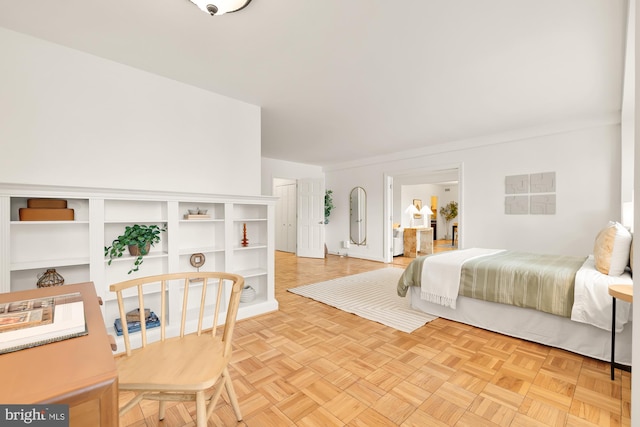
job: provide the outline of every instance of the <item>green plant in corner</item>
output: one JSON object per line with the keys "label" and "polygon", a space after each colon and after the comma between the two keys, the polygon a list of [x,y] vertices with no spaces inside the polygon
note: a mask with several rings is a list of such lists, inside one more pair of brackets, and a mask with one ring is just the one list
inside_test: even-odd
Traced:
{"label": "green plant in corner", "polygon": [[449,226],[449,222],[454,219],[458,216],[458,203],[455,201],[451,201],[446,205],[440,208],[439,213],[443,218],[445,222],[446,238],[449,239],[449,233],[448,235]]}
{"label": "green plant in corner", "polygon": [[108,265],[110,265],[114,258],[122,257],[125,249],[128,248],[129,252],[136,257],[134,265],[128,272],[128,274],[139,270],[140,265],[143,263],[143,257],[148,254],[150,248],[160,241],[160,233],[166,231],[166,223],[162,228],[157,225],[141,225],[135,224],[132,226],[126,226],[124,233],[113,240],[111,246],[105,246],[105,256],[109,257]]}
{"label": "green plant in corner", "polygon": [[325,201],[324,209],[324,213],[325,219],[324,223],[327,224],[329,221],[329,217],[333,208],[334,208],[332,197],[333,190],[326,190],[325,192],[325,196],[324,203]]}

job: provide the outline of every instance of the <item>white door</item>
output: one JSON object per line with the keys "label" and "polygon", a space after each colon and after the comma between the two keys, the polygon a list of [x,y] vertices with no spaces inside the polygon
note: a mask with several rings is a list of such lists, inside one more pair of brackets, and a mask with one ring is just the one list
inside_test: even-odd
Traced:
{"label": "white door", "polygon": [[286,241],[287,252],[295,253],[296,251],[297,218],[297,214],[296,207],[297,198],[296,193],[297,189],[295,184],[287,185],[287,202],[288,200],[286,221],[287,227],[287,243]]}
{"label": "white door", "polygon": [[309,179],[298,179],[297,200],[298,198],[297,208],[298,216],[297,235],[297,255],[303,257],[320,258],[324,258],[324,246],[325,242],[324,227],[324,194],[325,192],[323,179]]}
{"label": "white door", "polygon": [[285,185],[279,185],[274,188],[274,195],[279,198],[276,207],[276,250],[295,253],[296,251],[296,184],[287,184]]}
{"label": "white door", "polygon": [[287,204],[288,202],[284,196],[286,195],[286,188],[282,186],[275,187],[274,196],[280,198],[276,204],[275,243],[275,249],[279,251],[286,251],[287,247],[287,233],[286,220]]}

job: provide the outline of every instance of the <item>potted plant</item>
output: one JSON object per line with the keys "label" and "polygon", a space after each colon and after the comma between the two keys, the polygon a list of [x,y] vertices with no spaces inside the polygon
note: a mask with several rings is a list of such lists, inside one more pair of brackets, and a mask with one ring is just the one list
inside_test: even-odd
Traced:
{"label": "potted plant", "polygon": [[326,190],[325,192],[325,196],[324,203],[325,201],[324,212],[325,219],[324,224],[328,224],[330,215],[332,210],[334,207],[332,197],[333,190]]}
{"label": "potted plant", "polygon": [[112,259],[122,257],[126,247],[130,254],[136,257],[134,265],[128,272],[128,274],[139,270],[139,266],[143,263],[143,257],[149,253],[150,248],[160,241],[160,233],[166,231],[166,223],[162,228],[157,225],[140,225],[136,224],[132,226],[126,226],[123,234],[114,239],[111,246],[105,246],[105,256],[109,257],[108,265],[111,265]]}
{"label": "potted plant", "polygon": [[445,221],[446,239],[450,238],[448,233],[449,229],[449,222],[457,217],[458,213],[458,202],[452,201],[446,205],[440,208],[439,212]]}

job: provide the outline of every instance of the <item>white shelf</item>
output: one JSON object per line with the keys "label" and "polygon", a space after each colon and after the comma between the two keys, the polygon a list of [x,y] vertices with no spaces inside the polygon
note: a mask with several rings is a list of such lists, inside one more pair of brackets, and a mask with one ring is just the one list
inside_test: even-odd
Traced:
{"label": "white shelf", "polygon": [[263,243],[260,243],[256,244],[250,244],[247,246],[235,246],[234,249],[236,251],[247,251],[267,248],[267,245]]}
{"label": "white shelf", "polygon": [[34,225],[44,225],[51,226],[58,225],[56,226],[65,225],[88,225],[90,221],[84,220],[71,220],[67,221],[10,221],[11,226],[22,226],[26,227]]}
{"label": "white shelf", "polygon": [[[227,271],[239,273],[256,291],[256,300],[241,305],[239,318],[246,318],[278,309],[274,289],[274,242],[273,229],[276,197],[245,196],[97,189],[76,187],[28,186],[0,184],[0,250],[0,292],[34,288],[39,273],[51,267],[62,273],[66,283],[93,281],[98,295],[106,302],[102,308],[105,325],[112,329],[114,319],[118,317],[115,296],[108,288],[111,283],[157,274],[196,270],[190,265],[189,256],[195,253],[205,253],[206,261],[201,270]],[[137,272],[128,273],[137,258],[126,253],[110,262],[103,252],[124,230],[125,226],[135,224],[155,224],[168,227],[166,231],[161,233],[161,239],[144,258]],[[26,207],[29,198],[67,199],[69,208],[74,208],[75,221],[18,221],[20,208]],[[177,286],[169,286],[168,295],[170,316],[179,318],[181,309],[181,289]],[[185,214],[196,208],[206,209],[210,218],[186,219]],[[250,246],[241,247],[245,223]],[[155,312],[159,294],[155,293],[149,301]],[[137,298],[128,294],[126,300],[131,302]]]}
{"label": "white shelf", "polygon": [[183,256],[187,255],[191,255],[195,253],[205,253],[203,254],[211,253],[224,252],[225,250],[224,248],[214,247],[195,247],[193,248],[186,248],[180,249],[180,255]]}
{"label": "white shelf", "polygon": [[168,221],[165,219],[137,219],[133,220],[115,220],[105,221],[104,224],[152,224],[165,223]]}
{"label": "white shelf", "polygon": [[[133,262],[139,257],[127,254],[123,254],[123,256],[114,258],[111,261],[113,265],[113,263],[128,262]],[[164,258],[168,257],[168,253],[164,252],[151,252],[143,257],[145,260],[159,258]],[[108,257],[104,258],[105,264],[106,264],[111,260]]]}
{"label": "white shelf", "polygon": [[90,260],[89,257],[82,257],[80,258],[54,259],[44,259],[33,261],[11,263],[10,266],[11,271],[27,270],[32,269],[55,267],[75,266],[82,265],[88,265]]}
{"label": "white shelf", "polygon": [[236,274],[243,276],[245,279],[255,277],[264,276],[268,274],[268,270],[259,268],[254,268],[252,269],[240,270],[236,270],[235,273]]}

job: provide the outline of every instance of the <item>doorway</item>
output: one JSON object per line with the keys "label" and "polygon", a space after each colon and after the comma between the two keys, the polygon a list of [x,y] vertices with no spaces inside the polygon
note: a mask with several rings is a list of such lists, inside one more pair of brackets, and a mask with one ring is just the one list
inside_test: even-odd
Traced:
{"label": "doorway", "polygon": [[[387,219],[385,229],[385,262],[395,263],[400,255],[397,246],[398,238],[394,239],[394,233],[399,235],[397,227],[425,226],[432,226],[434,233],[434,253],[438,252],[459,249],[463,244],[462,222],[463,218],[462,200],[462,163],[446,167],[438,168],[429,168],[385,174],[385,218]],[[440,209],[451,202],[457,203],[458,215],[453,220],[447,221],[440,213]],[[427,220],[422,216],[418,215],[414,217],[409,205],[415,206],[416,203],[433,208],[433,215]],[[455,240],[453,233],[455,224]]]}
{"label": "doorway", "polygon": [[295,180],[283,179],[274,179],[273,186],[273,194],[280,199],[276,204],[275,215],[276,219],[275,234],[275,249],[279,251],[294,253],[296,252],[297,229],[296,215],[297,209],[296,196],[297,198],[297,188]]}
{"label": "doorway", "polygon": [[279,251],[294,253],[298,256],[316,258],[324,258],[325,254],[324,215],[324,199],[325,195],[323,178],[305,178],[293,179],[273,178],[273,195],[278,198],[275,208],[275,249]]}

